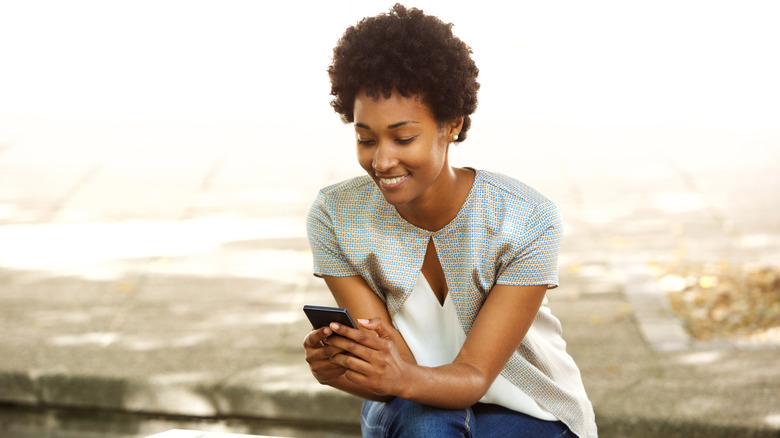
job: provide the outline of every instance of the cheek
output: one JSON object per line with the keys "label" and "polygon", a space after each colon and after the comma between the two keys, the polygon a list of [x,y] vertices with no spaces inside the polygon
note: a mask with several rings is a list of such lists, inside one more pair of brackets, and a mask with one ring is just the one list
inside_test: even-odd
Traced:
{"label": "cheek", "polygon": [[361,148],[356,148],[356,154],[357,160],[361,167],[368,171],[372,170],[372,166],[373,156],[369,152],[365,150],[361,150]]}
{"label": "cheek", "polygon": [[439,167],[443,166],[446,160],[448,150],[446,144],[439,144],[435,145],[429,153],[429,159],[432,165]]}

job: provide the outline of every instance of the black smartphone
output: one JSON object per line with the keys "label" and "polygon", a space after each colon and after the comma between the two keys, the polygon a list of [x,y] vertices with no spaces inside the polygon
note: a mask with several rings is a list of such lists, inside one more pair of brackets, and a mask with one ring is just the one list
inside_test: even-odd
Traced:
{"label": "black smartphone", "polygon": [[334,322],[353,328],[357,328],[357,327],[346,309],[342,308],[322,306],[306,305],[302,308],[315,329],[327,326],[332,322]]}

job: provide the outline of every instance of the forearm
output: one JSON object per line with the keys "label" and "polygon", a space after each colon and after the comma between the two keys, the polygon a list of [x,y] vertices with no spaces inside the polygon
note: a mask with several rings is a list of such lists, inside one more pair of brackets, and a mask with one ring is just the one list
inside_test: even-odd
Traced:
{"label": "forearm", "polygon": [[388,397],[398,397],[431,406],[454,409],[468,407],[478,402],[487,390],[506,359],[494,366],[496,372],[491,372],[490,368],[478,366],[479,361],[473,360],[472,356],[461,351],[453,363],[435,367],[420,366],[401,357],[393,340],[393,333],[388,324],[384,323],[379,319],[369,321],[358,320],[359,324],[370,330],[375,330],[378,336],[374,336],[348,327],[331,324],[333,331],[341,335],[330,339],[328,347],[337,348],[346,353],[333,355],[330,360],[346,371],[341,375],[327,384],[364,398],[384,400]]}
{"label": "forearm", "polygon": [[343,375],[342,375],[333,381],[327,383],[327,385],[350,394],[363,399],[382,402],[386,402],[392,400],[395,396],[384,396],[378,395],[363,387],[349,380]]}
{"label": "forearm", "polygon": [[331,360],[345,370],[344,377],[366,393],[395,396],[423,404],[445,408],[463,408],[475,404],[482,398],[525,336],[544,297],[546,286],[495,286],[476,319],[471,331],[453,363],[433,368],[421,366],[405,361],[399,353],[394,340],[394,331],[389,324],[379,319],[357,320],[362,327],[375,332],[378,336],[372,336],[361,331],[333,324],[331,328],[341,336],[334,338],[332,344],[338,348],[351,354],[336,354]]}
{"label": "forearm", "polygon": [[488,376],[470,364],[457,362],[433,368],[415,365],[411,367],[403,384],[397,396],[418,403],[445,409],[462,409],[476,404],[484,395],[492,382]]}
{"label": "forearm", "polygon": [[546,293],[547,285],[525,286],[512,286],[496,285],[483,305],[461,350],[452,364],[408,374],[411,381],[406,386],[408,393],[402,397],[421,403],[444,408],[463,408],[477,403],[484,395],[520,344],[531,326]]}
{"label": "forearm", "polygon": [[478,402],[485,393],[490,384],[481,372],[467,364],[453,363],[444,366],[432,368],[410,364],[403,381],[395,394],[385,395],[377,394],[376,390],[352,381],[345,375],[340,376],[327,385],[361,398],[369,400],[385,402],[397,396],[418,403],[446,409],[459,409],[466,408]]}

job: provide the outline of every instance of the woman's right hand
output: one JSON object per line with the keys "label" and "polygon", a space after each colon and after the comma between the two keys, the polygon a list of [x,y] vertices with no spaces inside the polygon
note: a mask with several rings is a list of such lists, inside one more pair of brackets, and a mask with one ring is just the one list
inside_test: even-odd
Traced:
{"label": "woman's right hand", "polygon": [[323,327],[312,331],[305,337],[303,345],[305,350],[305,358],[313,375],[320,384],[329,384],[337,380],[347,369],[333,362],[330,358],[344,351],[340,348],[327,344],[327,340],[333,333],[329,327]]}

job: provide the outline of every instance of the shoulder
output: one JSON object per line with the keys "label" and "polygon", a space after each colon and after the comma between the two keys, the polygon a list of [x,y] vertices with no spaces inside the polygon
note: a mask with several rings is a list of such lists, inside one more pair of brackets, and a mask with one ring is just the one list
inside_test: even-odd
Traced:
{"label": "shoulder", "polygon": [[543,210],[548,210],[557,211],[557,207],[552,200],[531,186],[505,174],[481,170],[479,173],[479,181],[477,194],[481,202],[498,202],[505,207],[511,210],[519,209],[528,213]]}
{"label": "shoulder", "polygon": [[322,188],[310,208],[308,215],[308,225],[310,229],[316,224],[331,224],[330,226],[340,223],[355,224],[366,220],[365,216],[366,212],[371,211],[371,206],[377,203],[381,197],[373,181],[366,175],[347,180]]}
{"label": "shoulder", "polygon": [[346,180],[335,184],[324,187],[319,192],[314,204],[326,207],[335,207],[350,208],[356,203],[361,203],[361,205],[365,205],[366,200],[374,196],[377,188],[369,176],[365,175]]}
{"label": "shoulder", "polygon": [[373,182],[367,174],[342,181],[322,188],[319,193],[326,197],[349,197],[372,191],[375,186]]}

